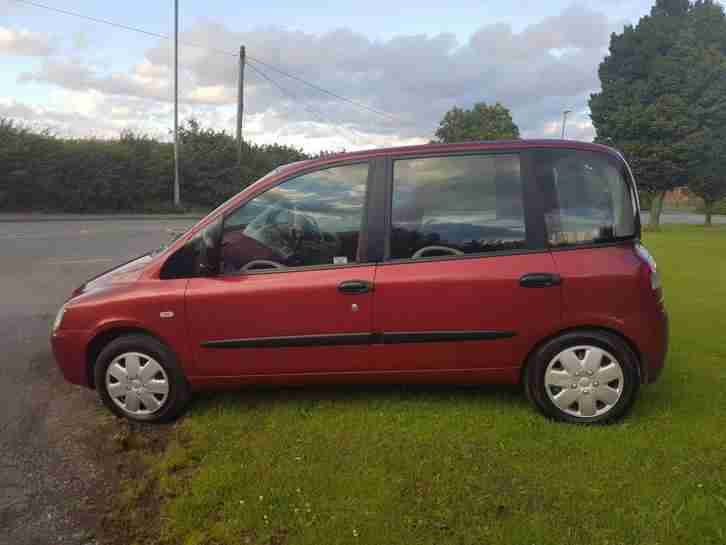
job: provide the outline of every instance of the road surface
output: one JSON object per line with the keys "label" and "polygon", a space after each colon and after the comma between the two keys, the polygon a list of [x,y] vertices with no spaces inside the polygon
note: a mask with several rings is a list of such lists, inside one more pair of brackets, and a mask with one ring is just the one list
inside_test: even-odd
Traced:
{"label": "road surface", "polygon": [[[661,215],[661,224],[688,224],[703,225],[705,221],[705,217],[703,214],[686,212],[663,212]],[[722,224],[726,224],[726,216],[722,215],[715,215],[711,217],[713,225]],[[641,216],[643,225],[647,225],[649,218],[649,212],[642,212]]]}
{"label": "road surface", "polygon": [[3,356],[0,368],[0,545],[49,545],[60,543],[73,545],[90,543],[83,521],[70,508],[70,499],[79,497],[87,486],[82,463],[76,455],[78,445],[73,444],[76,433],[94,426],[88,419],[99,413],[94,393],[64,383],[53,361],[48,341],[49,331],[55,312],[72,290],[87,278],[168,241],[170,237],[166,229],[180,229],[194,222],[190,220],[154,220],[132,221],[114,219],[103,221],[0,221],[0,352]]}

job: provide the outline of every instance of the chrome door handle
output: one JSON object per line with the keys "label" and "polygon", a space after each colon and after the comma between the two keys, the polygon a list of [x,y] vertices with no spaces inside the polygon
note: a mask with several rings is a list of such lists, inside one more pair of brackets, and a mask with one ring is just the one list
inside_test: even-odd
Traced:
{"label": "chrome door handle", "polygon": [[562,281],[559,274],[551,273],[529,273],[522,276],[519,281],[520,286],[528,288],[551,287],[560,285]]}
{"label": "chrome door handle", "polygon": [[370,282],[362,280],[350,280],[341,282],[338,286],[338,291],[345,294],[360,294],[367,293],[373,290],[373,286]]}

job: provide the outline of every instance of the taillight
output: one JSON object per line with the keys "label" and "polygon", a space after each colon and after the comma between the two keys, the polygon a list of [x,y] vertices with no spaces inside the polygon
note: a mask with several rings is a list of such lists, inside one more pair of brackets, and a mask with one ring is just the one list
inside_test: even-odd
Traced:
{"label": "taillight", "polygon": [[645,261],[649,268],[650,286],[653,291],[661,291],[661,283],[659,274],[657,270],[657,265],[655,260],[648,250],[641,244],[636,244],[635,249],[637,254]]}

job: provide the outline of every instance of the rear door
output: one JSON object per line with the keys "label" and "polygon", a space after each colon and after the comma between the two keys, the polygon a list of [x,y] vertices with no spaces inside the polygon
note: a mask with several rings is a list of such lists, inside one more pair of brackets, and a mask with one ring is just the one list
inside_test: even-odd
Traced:
{"label": "rear door", "polygon": [[535,343],[558,327],[561,317],[561,301],[559,281],[552,257],[546,248],[544,224],[537,188],[530,181],[531,162],[529,153],[510,152],[436,156],[414,156],[393,158],[389,166],[389,185],[384,258],[377,271],[373,327],[380,339],[374,364],[378,370],[419,371],[446,370],[491,372],[491,379],[515,380],[520,366]]}

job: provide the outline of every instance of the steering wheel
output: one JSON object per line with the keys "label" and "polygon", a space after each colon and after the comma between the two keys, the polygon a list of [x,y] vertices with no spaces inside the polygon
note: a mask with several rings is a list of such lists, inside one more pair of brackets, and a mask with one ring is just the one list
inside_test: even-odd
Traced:
{"label": "steering wheel", "polygon": [[261,259],[256,259],[258,260],[253,260],[244,265],[241,269],[242,272],[246,272],[252,269],[257,268],[267,268],[282,269],[286,267],[281,264],[274,261]]}
{"label": "steering wheel", "polygon": [[442,252],[447,253],[451,255],[464,255],[464,252],[457,249],[443,246],[432,245],[424,247],[415,252],[412,256],[413,259],[424,257],[426,253],[433,252]]}

